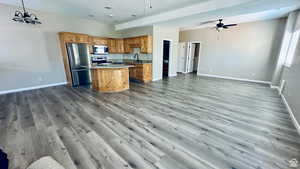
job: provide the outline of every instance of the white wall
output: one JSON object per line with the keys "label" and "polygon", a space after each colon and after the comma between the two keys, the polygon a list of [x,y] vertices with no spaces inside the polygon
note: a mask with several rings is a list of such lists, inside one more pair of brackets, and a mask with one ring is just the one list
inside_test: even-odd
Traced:
{"label": "white wall", "polygon": [[127,29],[120,31],[118,32],[123,35],[121,36],[125,38],[129,37],[132,37],[146,35],[153,35],[153,26],[145,26],[147,27],[142,27]]}
{"label": "white wall", "polygon": [[236,27],[218,33],[214,30],[210,28],[192,30],[180,32],[180,42],[197,41],[201,41],[202,43],[200,62],[200,66],[197,73],[238,78],[262,81],[271,81],[277,58],[285,26],[286,18],[282,19],[271,20],[241,24]]}
{"label": "white wall", "polygon": [[[285,81],[285,85],[282,93],[287,101],[296,120],[298,124],[297,125],[296,127],[299,131],[300,117],[300,103],[299,105],[300,95],[299,89],[300,87],[300,80],[299,76],[300,72],[300,40],[298,40],[295,51],[292,54],[293,57],[291,67],[283,66],[283,70],[282,75],[280,81],[283,80]],[[287,30],[285,31],[296,32],[300,31],[300,13],[297,13],[298,17],[296,18],[295,27],[291,30]],[[283,57],[284,61],[287,56],[286,54],[284,59]],[[288,38],[287,41],[289,41]]]}
{"label": "white wall", "polygon": [[293,63],[291,67],[284,67],[283,71],[282,80],[284,80],[286,81],[285,86],[283,91],[283,95],[284,95],[290,107],[293,112],[298,124],[300,124],[300,106],[299,102],[300,98],[300,94],[299,90],[300,84],[300,80],[299,76],[300,72],[300,42],[299,40],[297,50],[294,58]]}
{"label": "white wall", "polygon": [[17,23],[11,20],[16,9],[14,6],[0,5],[0,78],[1,82],[0,87],[0,94],[5,91],[23,88],[67,82],[66,81],[59,41],[57,33],[61,31],[65,31],[83,33],[99,36],[108,36],[114,37],[121,36],[113,31],[113,26],[97,22],[53,14],[41,12],[35,12],[39,17],[43,24],[41,25],[32,25]]}
{"label": "white wall", "polygon": [[295,11],[293,12],[292,12],[288,15],[282,40],[281,42],[280,51],[278,55],[276,64],[273,75],[272,80],[272,85],[275,86],[279,86],[281,78],[283,71],[284,65],[289,55],[295,55],[291,52],[295,52],[295,48],[293,51],[292,45],[293,46],[291,42],[292,42],[294,38],[298,39],[299,37],[299,35],[295,36],[296,35],[294,32],[297,28],[296,24],[298,23],[299,24],[300,23],[298,19],[300,15],[299,11]]}
{"label": "white wall", "polygon": [[153,29],[153,80],[158,80],[162,79],[162,75],[163,55],[163,40],[170,40],[172,41],[171,46],[171,51],[169,63],[169,75],[172,76],[176,76],[177,74],[177,65],[178,49],[179,33],[179,29],[177,28],[173,28],[161,26],[154,26]]}

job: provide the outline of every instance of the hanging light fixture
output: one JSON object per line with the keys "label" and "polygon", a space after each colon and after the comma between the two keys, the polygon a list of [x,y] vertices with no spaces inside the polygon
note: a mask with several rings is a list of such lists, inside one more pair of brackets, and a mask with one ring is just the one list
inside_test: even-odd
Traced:
{"label": "hanging light fixture", "polygon": [[22,1],[23,13],[22,12],[17,10],[15,13],[14,18],[11,20],[18,22],[30,24],[41,24],[41,23],[35,14],[27,12],[25,8],[24,2],[25,1],[21,0]]}

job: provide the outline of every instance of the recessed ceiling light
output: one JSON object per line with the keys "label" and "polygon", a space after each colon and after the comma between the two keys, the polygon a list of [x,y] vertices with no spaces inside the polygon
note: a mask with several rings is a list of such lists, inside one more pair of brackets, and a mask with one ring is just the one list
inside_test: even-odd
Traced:
{"label": "recessed ceiling light", "polygon": [[109,6],[107,6],[105,7],[104,8],[109,10],[113,8]]}

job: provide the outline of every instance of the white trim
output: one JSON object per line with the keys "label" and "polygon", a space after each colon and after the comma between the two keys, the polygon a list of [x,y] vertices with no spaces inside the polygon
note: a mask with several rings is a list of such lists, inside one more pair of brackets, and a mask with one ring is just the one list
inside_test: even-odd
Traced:
{"label": "white trim", "polygon": [[197,73],[198,76],[201,76],[210,77],[224,79],[232,80],[241,81],[248,82],[257,83],[266,84],[270,85],[272,83],[268,81],[253,80],[240,78],[229,77],[225,76],[213,75],[207,74]]}
{"label": "white trim", "polygon": [[281,87],[277,86],[270,85],[271,89],[276,89],[278,92],[278,94],[281,94],[280,88]]}
{"label": "white trim", "polygon": [[279,93],[282,94],[283,91],[286,83],[287,82],[283,79],[282,78],[278,91],[279,89]]}
{"label": "white trim", "polygon": [[176,74],[169,74],[169,77],[176,77],[178,75]]}
{"label": "white trim", "polygon": [[[189,42],[184,42],[182,43],[186,43],[187,47],[185,57],[185,66],[186,70],[183,70],[185,71],[180,73],[192,73],[193,71],[192,72],[188,72],[187,69],[189,66],[189,62],[187,62],[188,57],[191,56],[191,51],[192,53],[191,46],[193,44],[199,44],[199,52],[198,56],[199,60],[198,58],[197,68],[197,72],[199,72],[200,66],[200,61],[202,50],[202,46],[203,42],[201,41],[187,41]],[[178,58],[177,62],[178,60],[178,62],[181,61],[181,58]],[[194,61],[194,56],[193,59]],[[194,67],[193,68],[194,70]]]}
{"label": "white trim", "polygon": [[152,80],[153,82],[156,81],[162,80],[162,78],[157,78]]}
{"label": "white trim", "polygon": [[280,95],[289,113],[293,123],[296,128],[297,131],[300,136],[300,126],[294,115],[294,114],[291,109],[291,108],[288,103],[284,95],[282,94]]}
{"label": "white trim", "polygon": [[9,90],[4,91],[0,91],[0,95],[11,93],[26,91],[31,90],[50,87],[56,86],[65,85],[68,83],[66,82],[60,82],[62,83],[57,83],[45,85],[36,86],[24,88]]}
{"label": "white trim", "polygon": [[201,56],[203,49],[203,44],[201,41],[199,44],[199,51],[198,58],[198,62],[197,67],[198,65],[197,69],[197,72],[200,72],[200,66]]}
{"label": "white trim", "polygon": [[189,41],[187,42],[194,43],[204,43],[201,41]]}

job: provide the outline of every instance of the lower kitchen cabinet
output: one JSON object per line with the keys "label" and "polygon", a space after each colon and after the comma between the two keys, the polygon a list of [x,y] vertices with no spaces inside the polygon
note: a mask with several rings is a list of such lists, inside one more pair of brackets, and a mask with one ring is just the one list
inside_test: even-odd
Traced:
{"label": "lower kitchen cabinet", "polygon": [[137,63],[132,65],[136,66],[129,69],[129,76],[131,80],[139,81],[140,82],[147,83],[151,81],[152,81],[152,64],[150,63]]}

